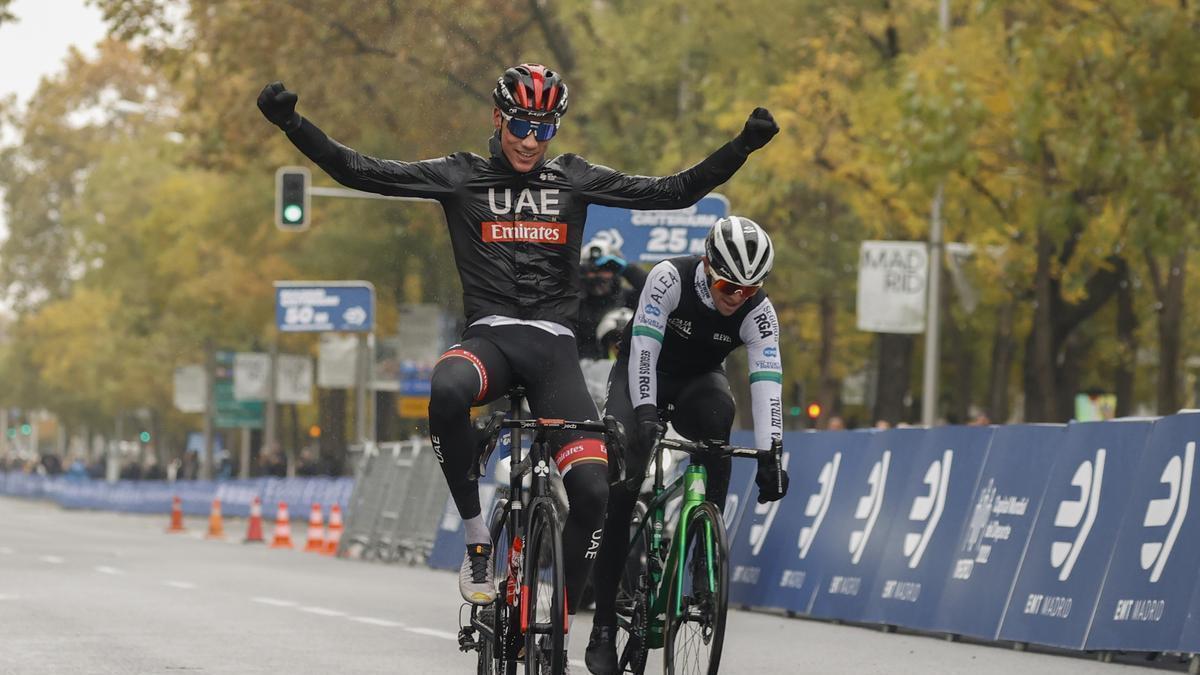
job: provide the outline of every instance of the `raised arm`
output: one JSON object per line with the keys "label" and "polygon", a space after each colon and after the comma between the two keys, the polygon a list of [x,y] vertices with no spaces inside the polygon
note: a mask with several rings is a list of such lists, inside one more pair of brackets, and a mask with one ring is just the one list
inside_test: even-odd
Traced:
{"label": "raised arm", "polygon": [[748,315],[740,327],[740,336],[747,350],[755,442],[757,449],[769,449],[773,438],[782,438],[783,427],[781,398],[782,388],[782,364],[779,346],[779,323],[770,300],[765,300]]}
{"label": "raised arm", "polygon": [[769,112],[762,108],[755,108],[739,136],[722,146],[695,166],[670,176],[656,177],[628,175],[605,166],[593,165],[576,156],[571,158],[573,188],[589,202],[609,206],[636,209],[675,209],[690,206],[730,178],[744,164],[750,153],[764,146],[779,130]]}
{"label": "raised arm", "polygon": [[299,115],[295,110],[298,97],[278,81],[266,86],[259,95],[258,106],[267,119],[285,131],[289,139],[311,160],[338,182],[347,187],[378,194],[438,199],[454,191],[467,175],[466,159],[456,155],[435,159],[412,162],[379,159],[365,155],[345,146],[330,138],[312,122]]}

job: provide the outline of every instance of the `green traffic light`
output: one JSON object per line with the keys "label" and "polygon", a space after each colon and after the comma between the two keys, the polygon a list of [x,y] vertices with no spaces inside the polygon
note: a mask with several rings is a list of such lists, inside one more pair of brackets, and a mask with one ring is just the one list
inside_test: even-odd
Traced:
{"label": "green traffic light", "polygon": [[23,424],[21,427],[21,434],[27,436],[32,435],[32,426],[29,424]]}
{"label": "green traffic light", "polygon": [[801,408],[798,406],[792,406],[789,410],[789,416],[799,416],[801,413]]}
{"label": "green traffic light", "polygon": [[139,438],[142,443],[146,443],[150,442],[151,438],[151,434],[147,431],[140,432]]}
{"label": "green traffic light", "polygon": [[7,434],[10,439],[15,438],[17,429],[13,428],[11,428],[7,430]]}
{"label": "green traffic light", "polygon": [[283,210],[283,217],[286,222],[293,223],[300,223],[303,219],[303,209],[300,205],[294,204],[289,204]]}

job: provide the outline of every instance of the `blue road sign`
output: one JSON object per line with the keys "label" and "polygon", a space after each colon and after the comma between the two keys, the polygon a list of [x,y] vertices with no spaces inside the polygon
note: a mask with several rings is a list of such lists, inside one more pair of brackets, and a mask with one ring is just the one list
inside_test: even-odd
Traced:
{"label": "blue road sign", "polygon": [[277,328],[282,332],[324,332],[329,331],[370,332],[374,329],[375,309],[375,297],[373,285],[365,281],[275,281]]}
{"label": "blue road sign", "polygon": [[999,635],[999,639],[1077,649],[1082,649],[1116,538],[1130,496],[1129,481],[1135,475],[1153,423],[1141,421],[1076,423],[1069,426],[1062,447],[1048,450],[1057,454],[1038,516],[1008,604]]}
{"label": "blue road sign", "polygon": [[[1195,470],[1197,440],[1200,436],[1200,414],[1181,414],[1156,421],[1137,474],[1122,477],[1131,481],[1122,488],[1131,493],[1086,644],[1087,650],[1174,651],[1180,647],[1179,638],[1189,611],[1188,603],[1200,563],[1200,539],[1193,536],[1197,529],[1197,508],[1190,507],[1199,495],[1200,472]],[[1191,630],[1187,652],[1195,651],[1200,642]]]}
{"label": "blue road sign", "polygon": [[676,210],[635,210],[595,205],[588,206],[585,242],[598,237],[616,244],[629,262],[656,262],[672,257],[703,254],[703,239],[717,220],[729,214],[729,201],[722,195],[714,193],[703,198],[693,206]]}
{"label": "blue road sign", "polygon": [[942,590],[938,615],[931,629],[990,640],[995,638],[1037,515],[1055,455],[1053,450],[1062,446],[1066,425],[1012,425],[997,427],[973,496],[964,509],[965,522],[960,529],[951,567]]}

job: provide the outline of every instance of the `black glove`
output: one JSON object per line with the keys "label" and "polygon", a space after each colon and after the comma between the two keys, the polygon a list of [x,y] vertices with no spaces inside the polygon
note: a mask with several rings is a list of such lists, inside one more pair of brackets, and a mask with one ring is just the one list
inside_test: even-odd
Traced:
{"label": "black glove", "polygon": [[295,110],[298,99],[298,95],[286,89],[282,82],[277,81],[266,85],[258,97],[257,104],[260,110],[266,119],[287,132],[293,131],[299,128],[301,123],[301,117]]}
{"label": "black glove", "polygon": [[779,465],[781,458],[781,441],[777,439],[772,443],[772,451],[769,456],[759,459],[755,482],[758,488],[757,502],[761,504],[778,500],[786,495],[790,481],[786,470]]}
{"label": "black glove", "polygon": [[747,154],[763,147],[779,132],[779,128],[770,112],[764,108],[758,106],[750,115],[742,131],[735,140],[738,144]]}
{"label": "black glove", "polygon": [[635,417],[637,421],[636,437],[639,453],[647,453],[653,450],[654,445],[663,431],[656,406],[652,404],[642,404],[635,408]]}

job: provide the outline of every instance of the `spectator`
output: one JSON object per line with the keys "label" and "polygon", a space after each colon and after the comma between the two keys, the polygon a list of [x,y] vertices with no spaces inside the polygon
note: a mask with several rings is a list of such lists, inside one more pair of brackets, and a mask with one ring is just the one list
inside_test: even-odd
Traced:
{"label": "spectator", "polygon": [[874,423],[874,428],[878,430],[885,430],[891,428],[891,424],[885,419],[879,419]]}
{"label": "spectator", "polygon": [[166,480],[166,472],[159,463],[156,456],[152,454],[146,458],[143,468],[142,475],[144,480]]}
{"label": "spectator", "polygon": [[982,410],[978,410],[972,415],[968,425],[971,426],[987,426],[991,425],[991,421],[987,413]]}
{"label": "spectator", "polygon": [[827,430],[835,431],[844,430],[847,428],[843,418],[837,415],[833,415],[828,420],[826,426]]}
{"label": "spectator", "polygon": [[319,464],[315,452],[310,448],[306,448],[301,451],[296,471],[297,476],[315,476],[321,473]]}

